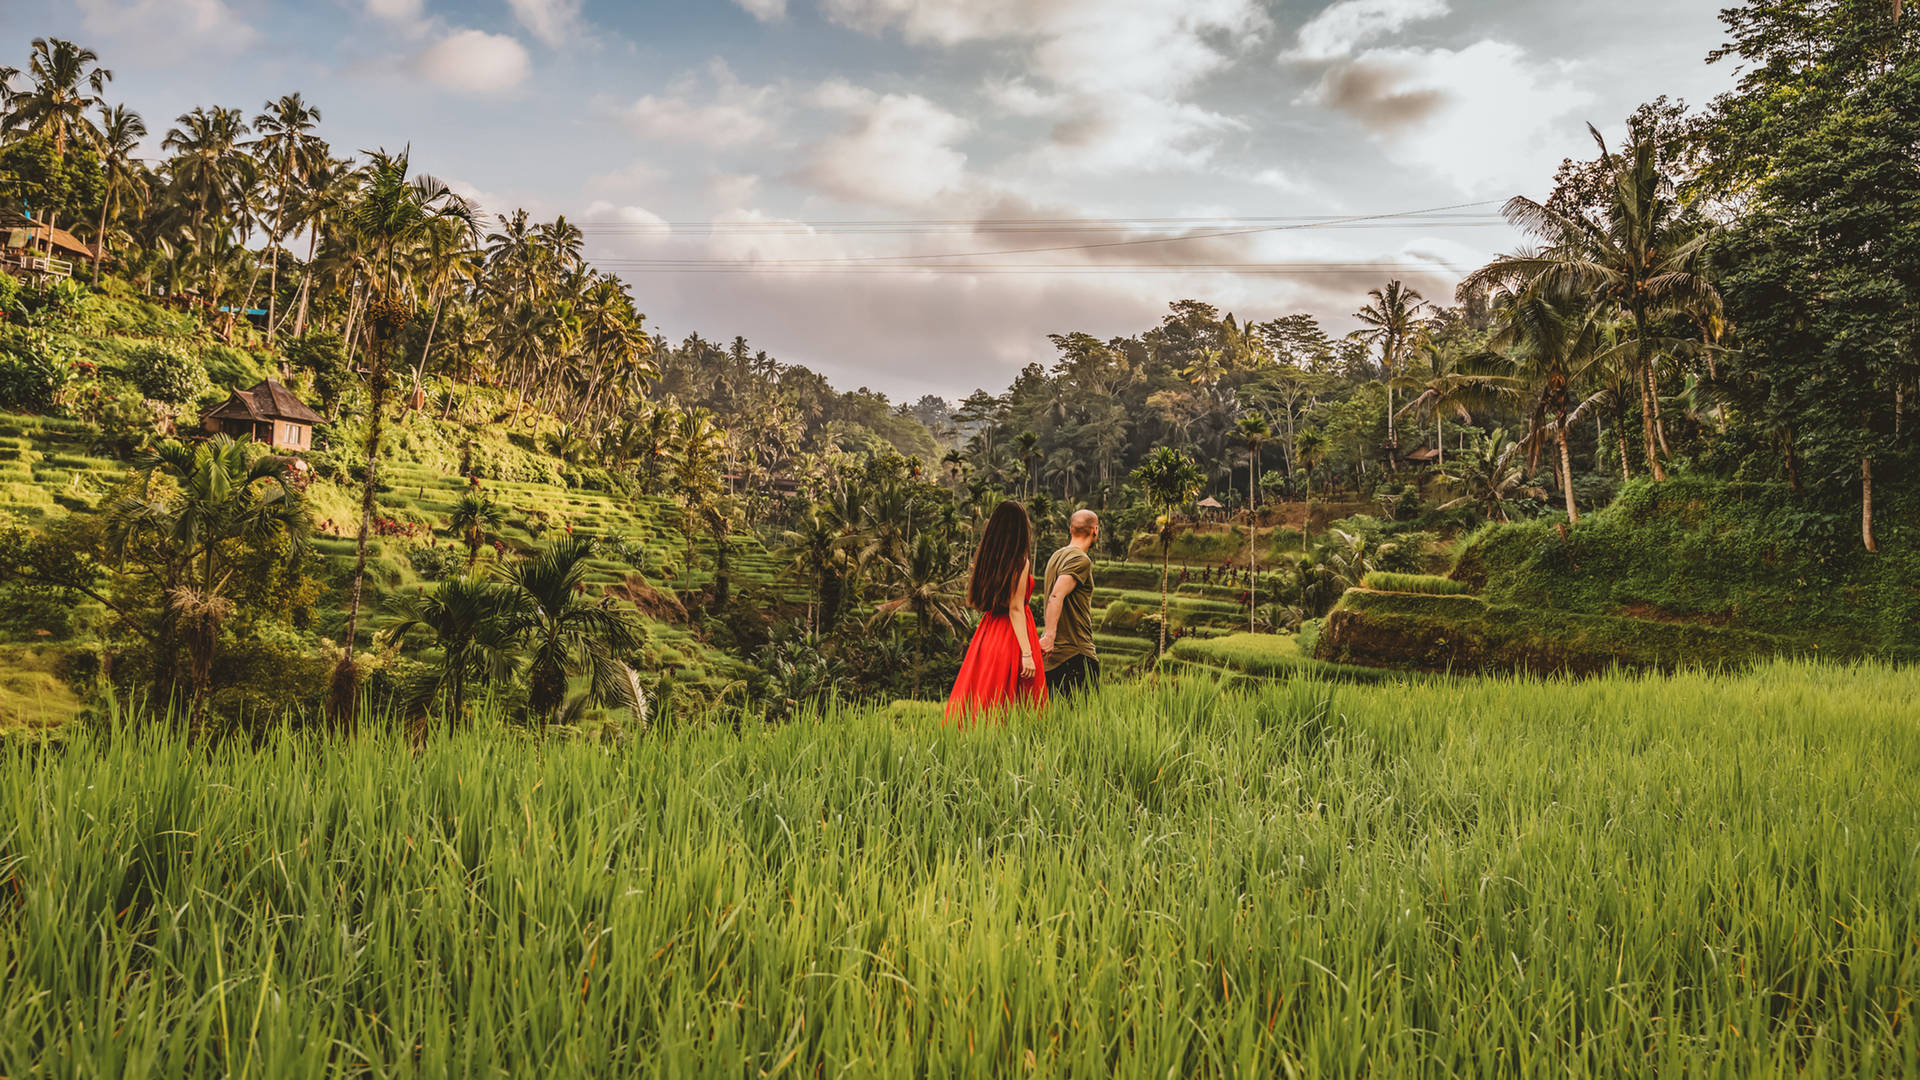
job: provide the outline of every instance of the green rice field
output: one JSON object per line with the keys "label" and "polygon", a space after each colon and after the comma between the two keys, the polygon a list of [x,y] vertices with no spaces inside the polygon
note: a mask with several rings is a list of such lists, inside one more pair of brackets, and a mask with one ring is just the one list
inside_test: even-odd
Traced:
{"label": "green rice field", "polygon": [[391,735],[188,746],[150,722],[0,747],[0,1076],[98,1076],[1725,1076],[1899,1076],[1920,1073],[1920,719],[1920,671],[1776,662],[1745,674],[1336,685],[1300,677],[1234,690],[1207,676],[1113,686],[1080,705],[969,732],[944,728],[930,705],[834,712],[779,727],[688,722],[617,745],[548,741],[482,728],[411,749]]}

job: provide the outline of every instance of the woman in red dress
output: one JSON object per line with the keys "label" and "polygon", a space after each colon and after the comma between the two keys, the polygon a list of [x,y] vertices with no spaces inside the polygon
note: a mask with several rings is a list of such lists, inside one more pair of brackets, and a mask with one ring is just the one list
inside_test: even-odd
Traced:
{"label": "woman in red dress", "polygon": [[977,552],[969,585],[968,604],[982,615],[945,708],[946,716],[964,725],[982,715],[1019,704],[1038,707],[1047,701],[1045,673],[1038,663],[1039,637],[1028,602],[1035,584],[1031,571],[1033,538],[1030,519],[1020,503],[1003,500],[988,521]]}

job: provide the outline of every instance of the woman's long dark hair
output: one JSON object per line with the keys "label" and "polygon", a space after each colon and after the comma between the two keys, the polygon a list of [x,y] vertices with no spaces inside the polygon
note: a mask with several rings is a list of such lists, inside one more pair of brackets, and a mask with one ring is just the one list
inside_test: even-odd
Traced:
{"label": "woman's long dark hair", "polygon": [[1005,613],[1008,609],[1010,596],[1020,576],[1031,572],[1032,526],[1027,512],[1020,503],[1008,500],[999,504],[988,521],[976,555],[968,593],[968,602],[973,609],[986,613]]}

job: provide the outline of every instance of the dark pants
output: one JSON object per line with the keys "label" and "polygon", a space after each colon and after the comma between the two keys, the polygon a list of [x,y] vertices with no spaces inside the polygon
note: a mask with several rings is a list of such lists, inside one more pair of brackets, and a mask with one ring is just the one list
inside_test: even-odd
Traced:
{"label": "dark pants", "polygon": [[1100,667],[1098,659],[1082,655],[1073,657],[1048,670],[1047,674],[1048,690],[1051,697],[1068,698],[1083,689],[1098,687]]}

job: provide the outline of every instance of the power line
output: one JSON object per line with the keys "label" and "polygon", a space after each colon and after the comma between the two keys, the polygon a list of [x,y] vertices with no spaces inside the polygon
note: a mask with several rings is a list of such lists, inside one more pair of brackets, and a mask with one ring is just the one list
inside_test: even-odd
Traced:
{"label": "power line", "polygon": [[977,251],[847,257],[829,260],[761,260],[750,264],[757,267],[773,267],[785,265],[805,265],[815,269],[822,265],[881,264],[900,264],[942,259],[987,258],[1011,255],[1057,253],[1176,243],[1196,240],[1217,239],[1278,232],[1310,230],[1362,223],[1399,221],[1494,204],[1499,200],[1484,200],[1426,209],[1329,218],[1303,219],[1168,236],[1144,237],[1088,243]]}

